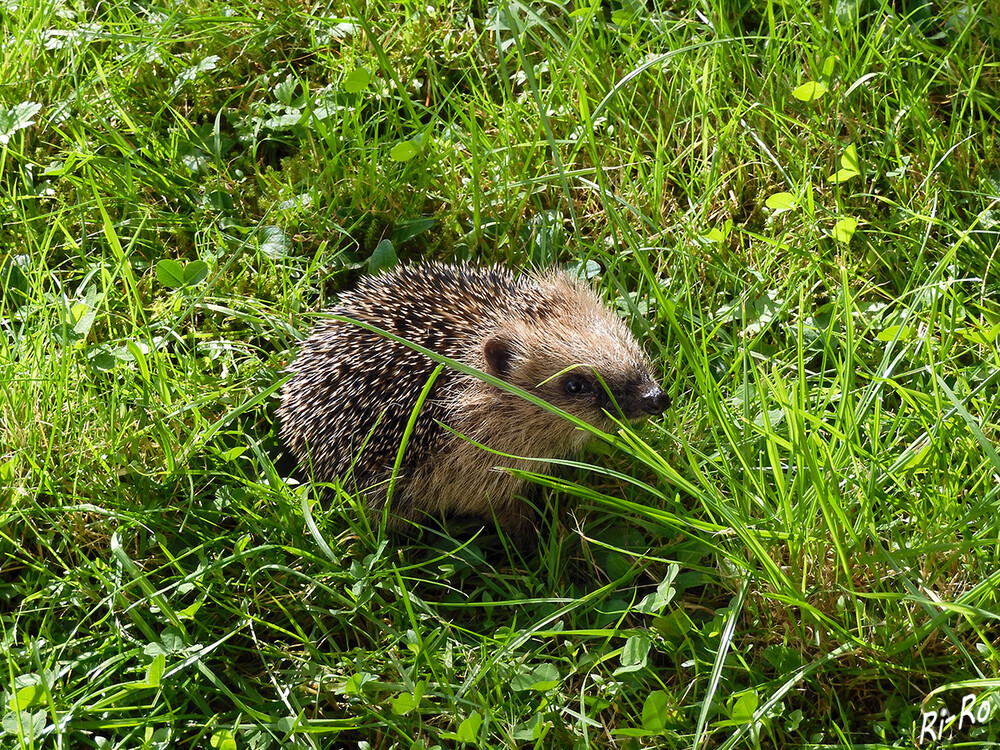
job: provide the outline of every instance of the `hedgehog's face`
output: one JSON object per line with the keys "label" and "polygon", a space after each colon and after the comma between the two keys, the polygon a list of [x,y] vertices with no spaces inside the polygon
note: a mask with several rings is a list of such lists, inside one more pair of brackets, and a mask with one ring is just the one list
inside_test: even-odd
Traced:
{"label": "hedgehog's face", "polygon": [[484,353],[488,371],[492,374],[535,394],[557,407],[599,428],[606,429],[612,425],[611,416],[636,421],[662,413],[670,404],[669,397],[651,376],[649,363],[630,337],[623,343],[603,352],[565,339],[541,338],[533,341],[498,333],[485,340]]}
{"label": "hedgehog's face", "polygon": [[637,369],[630,372],[610,371],[580,365],[559,375],[536,389],[542,391],[547,401],[597,426],[610,426],[609,416],[636,422],[653,415],[661,414],[670,406],[670,398],[658,385],[647,372]]}

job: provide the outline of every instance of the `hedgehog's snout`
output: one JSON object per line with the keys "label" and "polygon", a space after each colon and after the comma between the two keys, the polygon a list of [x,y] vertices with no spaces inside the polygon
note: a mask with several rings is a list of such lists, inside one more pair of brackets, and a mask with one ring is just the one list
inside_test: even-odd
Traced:
{"label": "hedgehog's snout", "polygon": [[671,406],[671,399],[667,393],[654,383],[651,387],[639,395],[639,404],[642,411],[649,415],[660,415]]}
{"label": "hedgehog's snout", "polygon": [[669,395],[651,378],[641,377],[638,382],[634,381],[609,388],[604,397],[599,399],[600,407],[610,415],[623,417],[632,422],[638,422],[648,417],[662,414],[672,404]]}

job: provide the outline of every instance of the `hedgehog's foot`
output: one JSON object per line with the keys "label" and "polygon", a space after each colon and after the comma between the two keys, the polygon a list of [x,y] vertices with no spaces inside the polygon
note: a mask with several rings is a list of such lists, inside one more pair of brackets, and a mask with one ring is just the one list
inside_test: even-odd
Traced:
{"label": "hedgehog's foot", "polygon": [[496,509],[495,514],[497,528],[508,536],[514,548],[523,556],[527,556],[537,551],[539,536],[534,509],[525,501],[515,501],[501,511]]}

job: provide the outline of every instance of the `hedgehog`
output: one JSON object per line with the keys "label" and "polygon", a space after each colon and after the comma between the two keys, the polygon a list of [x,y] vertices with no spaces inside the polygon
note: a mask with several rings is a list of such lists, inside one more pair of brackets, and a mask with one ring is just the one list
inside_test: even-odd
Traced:
{"label": "hedgehog", "polygon": [[[391,480],[403,437],[418,400],[439,364],[410,346],[352,323],[330,318],[321,320],[300,346],[282,390],[278,414],[282,439],[301,467],[317,479],[361,492],[373,516],[382,512],[388,498],[387,527],[399,531],[428,517],[462,516],[494,522],[520,551],[538,543],[534,509],[525,498],[526,482],[509,469],[551,473],[551,461],[575,455],[592,435],[561,416],[473,375],[447,367],[438,372],[415,419],[395,479]],[[667,410],[671,400],[652,373],[652,364],[622,320],[608,309],[588,285],[562,271],[514,274],[510,269],[430,262],[400,267],[360,281],[355,288],[342,294],[334,314],[367,324],[518,387],[596,427],[612,429],[615,417],[635,422]]]}

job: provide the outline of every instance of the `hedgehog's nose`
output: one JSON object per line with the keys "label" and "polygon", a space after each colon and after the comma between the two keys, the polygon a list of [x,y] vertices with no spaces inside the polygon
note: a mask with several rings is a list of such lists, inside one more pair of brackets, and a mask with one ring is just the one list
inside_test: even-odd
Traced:
{"label": "hedgehog's nose", "polygon": [[671,400],[668,394],[658,387],[654,387],[642,395],[640,405],[644,412],[651,415],[658,415],[663,413],[671,404]]}

